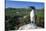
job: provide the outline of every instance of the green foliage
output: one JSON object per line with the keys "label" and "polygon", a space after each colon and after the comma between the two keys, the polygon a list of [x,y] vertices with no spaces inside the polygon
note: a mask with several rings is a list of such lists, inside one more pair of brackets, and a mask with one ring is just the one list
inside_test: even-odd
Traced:
{"label": "green foliage", "polygon": [[[31,9],[29,8],[6,8],[5,11],[5,24],[6,28],[4,29],[9,30],[15,30],[16,28],[16,30],[21,26],[25,24],[31,23],[30,22],[30,13]],[[35,17],[36,17],[36,22],[37,26],[43,27],[44,25],[44,12],[43,11],[45,10],[40,9],[39,11],[38,9]],[[23,17],[26,16],[26,18]]]}

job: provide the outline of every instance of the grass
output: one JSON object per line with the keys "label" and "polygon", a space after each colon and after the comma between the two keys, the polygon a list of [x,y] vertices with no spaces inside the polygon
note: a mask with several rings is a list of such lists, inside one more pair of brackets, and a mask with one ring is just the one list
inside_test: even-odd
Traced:
{"label": "grass", "polygon": [[[30,15],[30,12],[31,10],[27,10],[25,11],[25,10],[21,10],[19,11],[19,10],[7,10],[5,11],[5,16],[7,16],[5,19],[7,18],[7,20],[4,21],[6,22],[6,31],[7,29],[13,29],[13,27],[17,27],[15,28],[16,30],[21,26],[25,24],[27,24],[30,23],[30,16],[29,15]],[[36,16],[38,17],[36,18],[36,23],[37,23],[37,25],[39,25],[39,26],[45,26],[43,24],[44,23],[44,15],[42,11],[39,12],[37,12]],[[27,16],[25,19],[24,16]],[[19,12],[19,13],[16,13],[16,12]],[[12,25],[13,27],[11,28]],[[19,18],[19,16],[21,17]],[[26,12],[27,11],[27,13]],[[16,21],[14,22],[14,21]],[[13,17],[12,17],[13,16]],[[8,21],[8,22],[7,22]],[[11,22],[11,23],[10,23]],[[8,23],[8,24],[7,23]],[[15,25],[15,26],[14,26]],[[10,28],[9,27],[10,27]],[[17,29],[16,29],[17,28]]]}
{"label": "grass", "polygon": [[41,13],[37,13],[36,15],[42,17],[44,16],[44,14],[40,12]]}

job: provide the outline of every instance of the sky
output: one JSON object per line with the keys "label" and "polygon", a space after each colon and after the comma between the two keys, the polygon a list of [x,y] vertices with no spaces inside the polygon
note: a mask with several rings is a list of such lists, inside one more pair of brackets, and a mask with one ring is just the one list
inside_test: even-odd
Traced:
{"label": "sky", "polygon": [[30,6],[33,6],[37,9],[43,8],[44,7],[44,3],[38,2],[31,2],[19,1],[9,1],[7,0],[6,3],[6,8],[10,8],[8,7],[13,8],[26,8]]}

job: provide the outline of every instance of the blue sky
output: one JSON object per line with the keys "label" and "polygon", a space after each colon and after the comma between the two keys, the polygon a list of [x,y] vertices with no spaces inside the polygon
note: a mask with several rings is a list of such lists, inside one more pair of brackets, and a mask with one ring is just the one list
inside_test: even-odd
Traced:
{"label": "blue sky", "polygon": [[17,1],[6,1],[6,8],[10,7],[13,8],[24,8],[25,6],[25,8],[29,6],[35,6],[35,8],[39,9],[44,7],[44,3],[36,2],[29,2]]}

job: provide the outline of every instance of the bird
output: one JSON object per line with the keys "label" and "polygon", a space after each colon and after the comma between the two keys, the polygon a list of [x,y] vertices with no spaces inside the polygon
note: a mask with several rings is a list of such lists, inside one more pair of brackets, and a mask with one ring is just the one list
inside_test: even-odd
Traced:
{"label": "bird", "polygon": [[32,9],[30,13],[30,19],[31,23],[21,26],[20,26],[18,30],[24,30],[33,29],[37,29],[41,27],[38,27],[35,23],[35,7],[31,6],[31,10]]}

